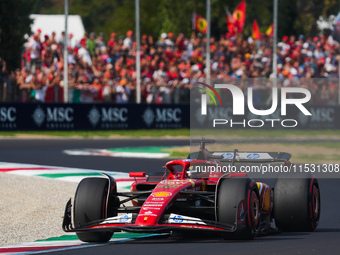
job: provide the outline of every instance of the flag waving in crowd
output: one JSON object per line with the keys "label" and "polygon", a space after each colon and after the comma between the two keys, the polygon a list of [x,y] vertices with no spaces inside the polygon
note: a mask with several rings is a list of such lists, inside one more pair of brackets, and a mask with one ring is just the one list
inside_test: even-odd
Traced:
{"label": "flag waving in crowd", "polygon": [[253,27],[252,31],[253,29],[252,35],[253,39],[257,40],[260,39],[261,35],[257,22],[256,18],[253,22]]}
{"label": "flag waving in crowd", "polygon": [[270,27],[266,30],[266,35],[270,37],[272,37],[274,33],[274,23],[272,23]]}
{"label": "flag waving in crowd", "polygon": [[235,9],[232,15],[227,8],[226,10],[226,21],[227,27],[231,36],[242,33],[244,28],[245,20],[246,8],[246,4],[245,0],[242,0],[239,4]]}
{"label": "flag waving in crowd", "polygon": [[207,33],[207,23],[206,19],[205,19],[199,15],[195,13],[193,13],[193,19],[192,21],[193,25],[193,29],[197,31],[198,32],[203,33]]}
{"label": "flag waving in crowd", "polygon": [[246,9],[246,1],[244,0],[242,0],[239,4],[235,9],[233,13],[234,24],[237,30],[237,33],[242,33],[244,28],[245,21]]}
{"label": "flag waving in crowd", "polygon": [[227,27],[229,31],[229,34],[232,36],[236,35],[235,34],[235,21],[232,14],[230,13],[228,9],[226,9],[226,21]]}

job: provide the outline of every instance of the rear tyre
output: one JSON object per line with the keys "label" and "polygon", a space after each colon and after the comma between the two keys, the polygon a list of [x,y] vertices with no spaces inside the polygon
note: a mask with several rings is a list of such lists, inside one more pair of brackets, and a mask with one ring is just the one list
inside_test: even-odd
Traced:
{"label": "rear tyre", "polygon": [[[76,191],[74,202],[74,221],[75,227],[81,227],[92,221],[103,219],[107,217],[106,212],[106,204],[108,184],[109,184],[108,180],[104,178],[84,178],[79,184]],[[113,234],[112,232],[108,232],[98,232],[76,233],[78,237],[81,241],[88,242],[106,242],[110,240]]]}
{"label": "rear tyre", "polygon": [[321,205],[320,202],[320,191],[318,182],[316,178],[307,175],[305,178],[278,178],[275,184],[274,193],[274,215],[276,226],[283,231],[300,232],[311,232],[315,230],[319,222]]}
{"label": "rear tyre", "polygon": [[260,205],[258,188],[255,182],[251,178],[237,177],[232,177],[223,179],[222,178],[219,188],[217,202],[217,213],[219,222],[227,224],[235,225],[237,221],[239,203],[243,200],[245,200],[245,209],[244,207],[245,223],[243,226],[237,226],[237,230],[233,233],[228,233],[221,235],[225,239],[253,239],[256,235],[259,229],[260,221]]}

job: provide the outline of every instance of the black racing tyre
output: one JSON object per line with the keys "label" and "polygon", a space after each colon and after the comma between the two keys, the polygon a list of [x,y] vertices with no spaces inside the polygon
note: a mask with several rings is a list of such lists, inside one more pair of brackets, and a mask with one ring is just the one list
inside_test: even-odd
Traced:
{"label": "black racing tyre", "polygon": [[[74,202],[74,221],[75,227],[81,227],[92,221],[103,219],[106,217],[106,201],[108,185],[108,180],[104,178],[84,178],[79,184],[76,191]],[[106,242],[110,240],[113,234],[112,232],[85,232],[83,233],[76,233],[78,237],[81,241],[88,242]]]}
{"label": "black racing tyre", "polygon": [[321,205],[319,184],[317,179],[311,176],[307,176],[302,178],[287,178],[279,177],[276,181],[274,189],[274,217],[276,226],[283,231],[298,232],[311,232],[315,230],[319,222]]}
{"label": "black racing tyre", "polygon": [[252,179],[245,177],[232,177],[228,178],[221,179],[219,186],[217,201],[217,211],[218,221],[222,223],[234,225],[236,220],[238,207],[240,202],[245,199],[247,208],[243,208],[246,212],[246,226],[240,227],[240,225],[234,233],[228,233],[221,235],[225,239],[253,239],[256,235],[259,229],[260,221],[260,209],[259,193],[258,188],[256,184]]}

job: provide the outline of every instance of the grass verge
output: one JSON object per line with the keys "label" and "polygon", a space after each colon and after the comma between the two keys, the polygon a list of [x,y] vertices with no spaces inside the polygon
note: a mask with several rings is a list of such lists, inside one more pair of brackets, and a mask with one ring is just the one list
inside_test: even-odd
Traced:
{"label": "grass verge", "polygon": [[190,130],[190,136],[196,138],[203,137],[207,138],[224,139],[236,139],[240,138],[247,139],[259,139],[263,138],[270,139],[282,139],[286,138],[295,139],[340,139],[340,130],[309,130],[287,129],[276,130],[254,129],[228,129],[224,130],[218,129],[209,129],[205,130]]}
{"label": "grass verge", "polygon": [[170,156],[172,158],[179,158],[177,159],[183,158],[187,158],[190,152],[191,151],[183,152],[175,151],[171,151]]}
{"label": "grass verge", "polygon": [[173,138],[181,138],[185,139],[196,138],[215,138],[216,140],[223,139],[288,139],[292,140],[325,139],[333,140],[334,139],[340,139],[340,130],[296,130],[292,129],[286,130],[265,130],[239,129],[237,130],[229,129],[222,133],[223,130],[201,130],[179,129],[164,130],[160,129],[155,129],[153,130],[119,130],[97,131],[4,131],[0,132],[0,137],[16,137],[20,138],[24,137],[29,138],[29,137],[36,138],[42,137],[67,138]]}

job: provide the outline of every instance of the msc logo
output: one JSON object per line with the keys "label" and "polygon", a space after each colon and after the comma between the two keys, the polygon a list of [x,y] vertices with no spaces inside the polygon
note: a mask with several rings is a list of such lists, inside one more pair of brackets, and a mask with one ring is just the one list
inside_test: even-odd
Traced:
{"label": "msc logo", "polygon": [[98,110],[95,106],[89,111],[88,118],[89,120],[92,125],[95,126],[101,121],[103,123],[107,122],[110,123],[123,123],[127,122],[128,118],[128,109],[124,107],[120,108],[121,107],[107,107],[109,108],[102,107]]}
{"label": "msc logo", "polygon": [[7,122],[5,121],[14,122],[16,119],[16,108],[12,107],[0,107],[0,122]]}
{"label": "msc logo", "polygon": [[180,108],[158,108],[153,109],[149,107],[144,111],[144,113],[142,117],[147,126],[151,126],[154,123],[179,123],[181,122],[181,118],[182,112]]}
{"label": "msc logo", "polygon": [[70,107],[46,107],[46,111],[44,111],[44,109],[39,106],[34,110],[32,117],[36,124],[40,127],[44,122],[45,121],[48,123],[54,122],[55,123],[69,123],[73,121],[74,117],[73,118],[74,113],[74,109]]}
{"label": "msc logo", "polygon": [[73,108],[69,107],[63,108],[65,107],[47,107],[47,121],[50,122],[69,122],[73,121],[73,115],[74,111]]}

